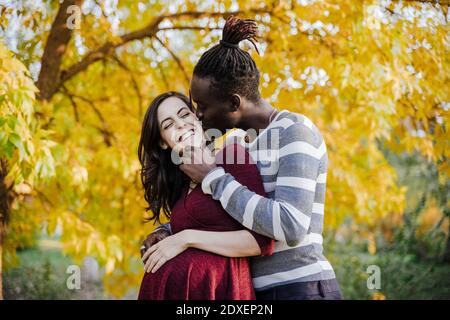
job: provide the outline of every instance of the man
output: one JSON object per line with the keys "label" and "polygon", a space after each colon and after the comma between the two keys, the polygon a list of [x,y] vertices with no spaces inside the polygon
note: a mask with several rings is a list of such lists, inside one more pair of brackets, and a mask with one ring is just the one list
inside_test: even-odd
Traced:
{"label": "man", "polygon": [[[196,105],[197,116],[206,129],[216,128],[223,133],[229,128],[252,129],[260,133],[247,146],[262,176],[267,197],[259,196],[238,183],[235,178],[213,163],[183,164],[179,167],[194,181],[201,183],[203,192],[218,200],[229,214],[246,227],[276,240],[274,255],[267,257],[251,258],[253,282],[258,299],[341,299],[341,293],[332,267],[322,253],[322,236],[327,167],[327,153],[325,143],[317,127],[305,116],[287,111],[277,111],[259,95],[259,71],[250,55],[237,46],[241,40],[254,40],[256,33],[255,22],[231,17],[225,25],[221,42],[204,53],[195,67],[191,85],[191,99]],[[146,249],[170,234],[170,225],[163,225],[148,237],[144,243]]]}

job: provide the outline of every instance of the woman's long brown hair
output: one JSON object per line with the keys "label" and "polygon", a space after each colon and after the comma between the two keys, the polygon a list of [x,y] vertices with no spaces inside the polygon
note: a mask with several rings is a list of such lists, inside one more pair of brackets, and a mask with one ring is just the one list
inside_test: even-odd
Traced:
{"label": "woman's long brown hair", "polygon": [[188,181],[187,177],[171,159],[171,148],[163,149],[160,147],[161,137],[157,115],[158,108],[164,100],[170,97],[176,97],[183,101],[194,113],[187,97],[181,93],[170,91],[157,96],[151,103],[147,110],[143,120],[140,140],[138,150],[138,155],[141,166],[141,181],[144,188],[144,197],[149,206],[145,210],[152,212],[148,220],[161,223],[161,213],[169,218],[172,209],[182,192]]}

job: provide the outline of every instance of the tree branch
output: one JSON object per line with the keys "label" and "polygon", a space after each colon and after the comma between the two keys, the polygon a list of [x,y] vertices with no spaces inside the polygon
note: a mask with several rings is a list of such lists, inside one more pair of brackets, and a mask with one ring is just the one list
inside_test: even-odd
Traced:
{"label": "tree branch", "polygon": [[[162,15],[156,18],[146,26],[142,28],[123,35],[115,42],[108,42],[93,50],[88,53],[78,62],[70,66],[65,70],[61,71],[60,77],[54,86],[56,87],[52,94],[56,92],[57,88],[80,72],[84,71],[89,66],[95,62],[104,58],[115,49],[128,43],[135,40],[139,40],[156,36],[157,32],[162,29],[158,27],[162,21],[168,19],[179,19],[209,17],[227,17],[231,15],[245,14],[254,13],[269,13],[272,11],[266,8],[243,11],[219,12],[188,11],[165,15]],[[183,27],[186,31],[191,27]],[[180,30],[181,27],[172,27],[174,28]],[[163,29],[164,30],[172,28],[168,27]],[[211,28],[203,28],[206,29],[213,29]],[[192,28],[197,29],[197,27],[193,27]]]}
{"label": "tree branch", "polygon": [[[169,90],[169,84],[163,68],[160,62],[158,61],[156,62],[159,70],[161,74],[162,79],[164,83],[166,90]],[[154,53],[157,55],[157,52],[155,48],[154,47],[152,42],[150,42],[150,46]]]}
{"label": "tree branch", "polygon": [[[99,109],[96,107],[94,101],[91,100],[85,97],[74,94],[69,92],[65,86],[63,86],[64,90],[63,92],[68,96],[71,101],[78,99],[88,104],[93,110],[102,125],[99,127],[97,126],[93,126],[98,130],[99,130],[103,137],[105,143],[109,148],[112,144],[112,140],[115,140],[116,138],[112,132],[108,129],[108,125]],[[103,98],[100,99],[95,101],[102,101],[107,100]]]}
{"label": "tree branch", "polygon": [[76,122],[79,123],[80,117],[79,119],[78,106],[75,101],[73,95],[69,92],[65,86],[62,86],[63,91],[70,101],[73,107],[75,119]]}
{"label": "tree branch", "polygon": [[166,49],[175,61],[181,70],[187,83],[188,86],[190,82],[190,81],[189,77],[179,57],[171,50],[169,46],[164,43],[160,38],[155,35],[155,39]]}
{"label": "tree branch", "polygon": [[139,117],[142,118],[142,96],[139,88],[138,83],[131,70],[115,55],[113,55],[113,59],[118,63],[119,67],[126,71],[130,76],[132,83],[134,89],[135,89],[138,99],[138,107]]}
{"label": "tree branch", "polygon": [[450,0],[438,0],[440,1],[434,0],[403,0],[404,2],[408,2],[427,3],[431,4],[448,5],[446,6],[450,5]]}
{"label": "tree branch", "polygon": [[218,27],[209,27],[191,26],[173,26],[171,27],[167,27],[159,28],[159,31],[174,30],[203,30],[207,31],[214,30],[222,30],[222,28]]}
{"label": "tree branch", "polygon": [[80,61],[74,64],[67,69],[62,71],[60,80],[58,85],[60,85],[88,67],[90,65],[95,62],[105,58],[112,50],[129,42],[134,40],[141,39],[155,35],[158,30],[158,24],[162,21],[162,17],[159,17],[146,27],[141,29],[124,35],[120,37],[120,40],[114,43],[108,42],[96,49],[90,52]]}

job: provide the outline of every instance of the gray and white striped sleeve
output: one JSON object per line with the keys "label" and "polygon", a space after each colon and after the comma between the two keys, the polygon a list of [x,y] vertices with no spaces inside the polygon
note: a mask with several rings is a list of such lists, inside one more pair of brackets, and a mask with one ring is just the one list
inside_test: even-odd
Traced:
{"label": "gray and white striped sleeve", "polygon": [[276,181],[275,192],[273,199],[260,196],[252,192],[236,181],[234,177],[227,173],[220,167],[213,170],[206,176],[202,183],[204,193],[211,194],[214,199],[220,201],[224,209],[234,218],[246,227],[258,233],[286,243],[290,246],[296,246],[302,241],[309,229],[321,159],[326,156],[326,147],[321,135],[302,123],[294,123],[281,132],[279,147],[279,168]]}
{"label": "gray and white striped sleeve", "polygon": [[170,234],[172,234],[171,227],[170,223],[163,223],[165,224],[161,224],[157,227],[156,227],[152,233],[157,231],[160,230],[164,230],[168,232]]}

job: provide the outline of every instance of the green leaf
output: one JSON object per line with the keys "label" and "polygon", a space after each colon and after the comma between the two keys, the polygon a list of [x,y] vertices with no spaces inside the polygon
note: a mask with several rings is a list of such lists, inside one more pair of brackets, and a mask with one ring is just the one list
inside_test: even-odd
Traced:
{"label": "green leaf", "polygon": [[9,138],[9,139],[12,143],[19,151],[19,157],[20,159],[24,159],[27,155],[27,153],[19,135],[15,133],[12,133]]}

